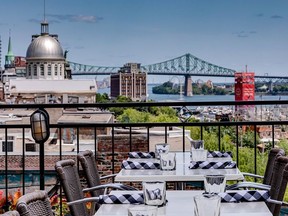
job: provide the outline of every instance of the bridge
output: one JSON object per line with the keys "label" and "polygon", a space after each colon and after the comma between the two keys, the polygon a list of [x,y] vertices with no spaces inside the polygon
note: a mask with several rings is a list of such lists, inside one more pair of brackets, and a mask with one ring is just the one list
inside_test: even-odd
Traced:
{"label": "bridge", "polygon": [[[154,64],[146,65],[141,66],[142,71],[146,72],[149,75],[177,75],[185,77],[185,94],[188,95],[190,90],[186,88],[188,88],[192,82],[191,76],[198,76],[221,77],[234,77],[235,70],[219,66],[203,60],[194,56],[188,53],[179,57],[162,62]],[[109,74],[117,73],[120,67],[94,66],[81,64],[72,62],[68,62],[72,71],[72,76],[91,75],[111,75]],[[262,75],[255,75],[255,82],[269,83],[271,87],[271,85],[277,83],[288,83],[288,77]]]}

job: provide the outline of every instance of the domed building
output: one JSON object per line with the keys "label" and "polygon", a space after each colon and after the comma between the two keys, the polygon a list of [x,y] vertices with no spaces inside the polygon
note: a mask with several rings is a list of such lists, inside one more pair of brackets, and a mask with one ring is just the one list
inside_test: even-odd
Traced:
{"label": "domed building", "polygon": [[50,35],[48,29],[48,23],[44,21],[41,25],[41,35],[32,35],[32,39],[31,43],[28,48],[26,54],[26,60],[27,64],[26,69],[26,79],[43,79],[62,80],[66,78],[65,71],[65,59],[62,48],[58,40],[58,35]]}
{"label": "domed building", "polygon": [[81,79],[73,80],[71,78],[71,71],[68,64],[66,62],[66,52],[64,52],[58,39],[58,35],[54,34],[49,34],[48,29],[48,23],[44,21],[41,24],[41,35],[32,35],[32,40],[26,52],[26,78],[22,78],[12,79],[5,83],[5,89],[4,91],[6,103],[13,103],[17,104],[22,103],[39,103],[37,104],[46,103],[95,103],[96,99],[97,86],[95,80],[90,79],[88,80],[79,80]]}

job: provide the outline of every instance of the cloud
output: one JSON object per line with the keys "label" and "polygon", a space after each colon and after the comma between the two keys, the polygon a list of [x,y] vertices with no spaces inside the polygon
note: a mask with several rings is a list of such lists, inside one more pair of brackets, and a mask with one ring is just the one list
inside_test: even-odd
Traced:
{"label": "cloud", "polygon": [[51,17],[54,18],[60,22],[61,21],[77,22],[92,23],[96,23],[104,19],[102,18],[104,17],[100,17],[89,15],[91,16],[83,15],[71,15],[67,14],[65,15],[47,14],[47,17]]}
{"label": "cloud", "polygon": [[32,18],[34,19],[30,19],[27,21],[34,23],[40,23],[42,21]]}
{"label": "cloud", "polygon": [[249,37],[249,35],[245,34],[238,34],[237,37],[244,38]]}
{"label": "cloud", "polygon": [[284,17],[279,15],[278,15],[274,15],[269,18],[276,19],[282,19]]}
{"label": "cloud", "polygon": [[255,15],[258,17],[263,17],[265,15],[262,13],[260,13]]}
{"label": "cloud", "polygon": [[233,34],[237,36],[237,37],[244,38],[251,36],[252,34],[256,34],[258,32],[254,31],[250,30],[252,31],[243,31],[231,33]]}
{"label": "cloud", "polygon": [[82,46],[75,46],[74,48],[79,50],[80,49],[84,49],[86,47]]}

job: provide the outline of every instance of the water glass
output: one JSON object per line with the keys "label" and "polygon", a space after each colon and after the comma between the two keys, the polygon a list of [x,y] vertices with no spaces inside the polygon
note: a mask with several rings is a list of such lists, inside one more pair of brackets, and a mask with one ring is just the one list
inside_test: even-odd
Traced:
{"label": "water glass", "polygon": [[166,182],[162,181],[156,181],[152,182],[143,182],[142,184],[143,186],[144,202],[147,205],[162,206],[166,204]]}
{"label": "water glass", "polygon": [[190,141],[191,145],[191,149],[204,149],[204,140],[192,140]]}
{"label": "water glass", "polygon": [[170,145],[166,143],[162,143],[160,144],[156,144],[155,147],[155,156],[158,160],[160,157],[160,153],[168,153],[170,148]]}
{"label": "water glass", "polygon": [[194,161],[206,161],[207,159],[207,150],[201,149],[191,149],[191,160]]}
{"label": "water glass", "polygon": [[176,168],[176,154],[174,153],[168,152],[170,153],[160,153],[160,169],[163,170],[175,170]]}
{"label": "water glass", "polygon": [[225,192],[226,183],[226,179],[225,175],[205,175],[204,182],[204,186],[206,194],[207,193],[216,193]]}
{"label": "water glass", "polygon": [[213,195],[205,195],[201,194],[194,197],[194,215],[197,216],[220,216],[220,211],[221,199],[222,198],[215,194]]}
{"label": "water glass", "polygon": [[128,208],[128,216],[157,216],[158,207],[156,206],[145,206],[141,205],[143,206],[135,206]]}

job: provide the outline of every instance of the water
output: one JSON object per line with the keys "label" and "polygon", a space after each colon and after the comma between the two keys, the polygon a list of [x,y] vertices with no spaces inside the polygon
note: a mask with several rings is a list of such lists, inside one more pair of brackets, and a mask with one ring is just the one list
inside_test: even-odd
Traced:
{"label": "water", "polygon": [[[148,99],[150,99],[156,101],[185,101],[189,102],[214,101],[234,101],[236,96],[232,95],[194,95],[190,97],[185,96],[181,95],[161,94],[153,94],[152,91],[152,87],[156,86],[154,85],[156,84],[149,84],[148,87]],[[273,95],[263,95],[262,97],[259,95],[255,95],[255,100],[261,101],[261,100],[265,101],[266,100],[288,100],[288,95],[275,96]],[[103,89],[98,89],[98,92],[102,94],[105,93],[110,94],[110,88],[105,88]]]}

